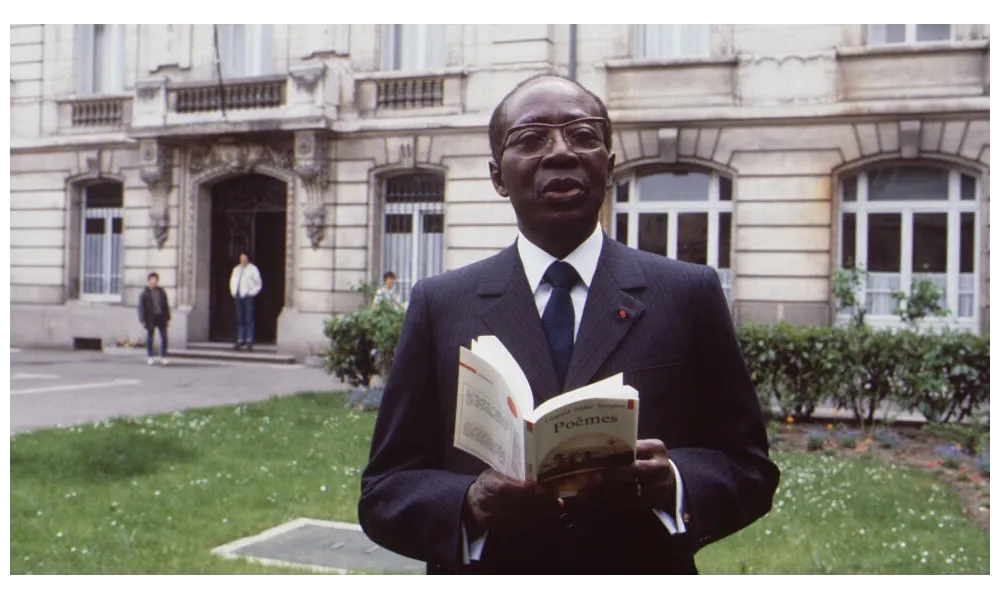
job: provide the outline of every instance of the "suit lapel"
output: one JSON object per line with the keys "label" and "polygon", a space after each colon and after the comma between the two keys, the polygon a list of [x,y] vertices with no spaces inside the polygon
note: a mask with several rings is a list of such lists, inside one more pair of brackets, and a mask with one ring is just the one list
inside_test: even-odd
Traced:
{"label": "suit lapel", "polygon": [[556,395],[560,392],[549,352],[548,345],[535,302],[517,252],[516,245],[512,245],[498,255],[495,268],[488,268],[480,279],[477,290],[480,296],[497,297],[483,310],[482,319],[492,334],[499,338],[521,367],[534,392],[536,405]]}
{"label": "suit lapel", "polygon": [[[601,257],[587,297],[579,331],[567,375],[565,390],[571,390],[588,384],[631,328],[636,325],[644,311],[644,304],[624,290],[641,288],[645,286],[643,273],[635,258],[627,248],[605,236]],[[544,342],[544,330],[542,336]]]}

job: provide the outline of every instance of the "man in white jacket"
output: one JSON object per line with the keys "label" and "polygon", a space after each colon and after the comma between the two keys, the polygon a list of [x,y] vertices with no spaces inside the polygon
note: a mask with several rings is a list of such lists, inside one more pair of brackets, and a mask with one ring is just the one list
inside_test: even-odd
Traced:
{"label": "man in white jacket", "polygon": [[260,293],[262,286],[262,279],[258,268],[251,263],[246,253],[241,253],[239,257],[239,264],[233,269],[230,280],[230,290],[235,302],[237,321],[237,341],[233,347],[234,351],[245,345],[248,351],[252,351],[254,340],[254,297]]}

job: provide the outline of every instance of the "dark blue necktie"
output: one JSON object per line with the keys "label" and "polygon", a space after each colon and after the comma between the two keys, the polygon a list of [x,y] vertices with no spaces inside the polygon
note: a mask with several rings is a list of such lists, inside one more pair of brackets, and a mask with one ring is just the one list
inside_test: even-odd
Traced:
{"label": "dark blue necktie", "polygon": [[552,291],[542,315],[542,322],[548,341],[560,389],[564,386],[574,344],[575,314],[570,292],[576,283],[580,281],[579,275],[571,265],[565,262],[558,261],[551,264],[543,276],[543,280],[551,285]]}

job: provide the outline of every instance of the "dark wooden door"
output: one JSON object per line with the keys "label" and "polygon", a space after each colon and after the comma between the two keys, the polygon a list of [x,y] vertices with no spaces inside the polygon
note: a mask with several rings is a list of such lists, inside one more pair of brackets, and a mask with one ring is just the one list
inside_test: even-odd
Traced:
{"label": "dark wooden door", "polygon": [[283,307],[285,294],[286,186],[284,182],[263,175],[253,174],[230,179],[215,186],[212,191],[210,335],[212,341],[233,342],[236,338],[235,305],[229,289],[229,279],[241,252],[246,252],[260,271],[264,287],[255,300],[255,342],[260,343],[274,343],[277,339],[277,321]]}

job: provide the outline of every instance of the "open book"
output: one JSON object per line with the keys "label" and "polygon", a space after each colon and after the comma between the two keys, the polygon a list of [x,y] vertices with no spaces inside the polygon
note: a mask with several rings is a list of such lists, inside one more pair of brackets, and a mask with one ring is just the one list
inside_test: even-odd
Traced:
{"label": "open book", "polygon": [[460,348],[460,357],[454,438],[454,446],[479,458],[495,470],[509,477],[554,485],[561,496],[571,496],[587,485],[589,475],[606,468],[631,464],[635,459],[638,419],[638,391],[623,383],[622,373],[557,396],[535,408],[530,386],[520,366],[499,339],[493,336],[481,336],[471,342],[471,349]]}

